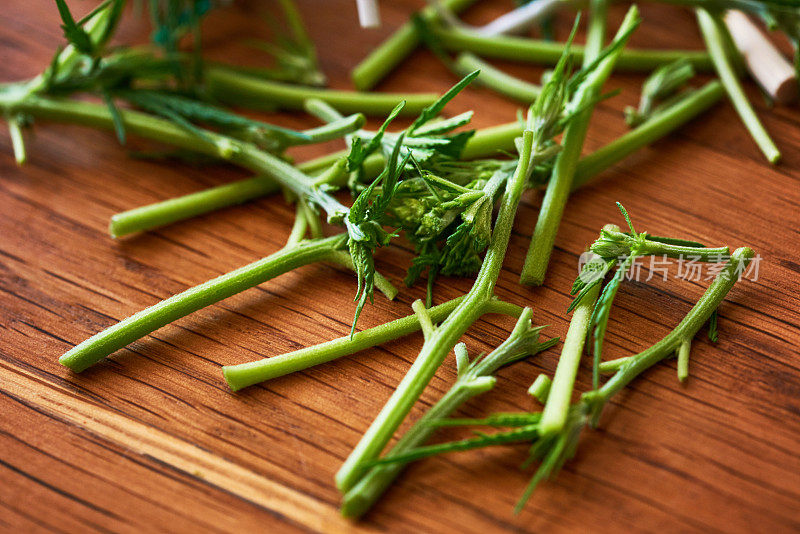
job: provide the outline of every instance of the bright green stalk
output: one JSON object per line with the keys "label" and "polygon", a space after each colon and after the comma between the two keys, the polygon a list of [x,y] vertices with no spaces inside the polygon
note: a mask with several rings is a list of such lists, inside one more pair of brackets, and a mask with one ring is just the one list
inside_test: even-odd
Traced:
{"label": "bright green stalk", "polygon": [[294,221],[285,245],[285,247],[291,247],[296,245],[304,239],[308,230],[308,219],[306,215],[305,201],[299,199],[296,203],[296,208]]}
{"label": "bright green stalk", "polygon": [[[351,77],[356,88],[362,92],[371,89],[419,46],[420,39],[413,23],[407,22],[402,26],[390,37],[375,49],[351,71]],[[442,0],[443,7],[455,13],[461,12],[476,1],[474,0]],[[439,22],[439,18],[434,7],[430,6],[420,11],[420,15],[428,22]]]}
{"label": "bright green stalk", "polygon": [[359,112],[354,114],[331,121],[327,124],[300,132],[308,139],[301,139],[291,144],[313,144],[338,139],[358,130],[363,127],[366,121],[365,116]]}
{"label": "bright green stalk", "polygon": [[744,92],[735,70],[728,55],[726,43],[730,41],[730,36],[724,23],[718,16],[714,15],[703,9],[697,9],[696,14],[699,25],[715,67],[734,107],[756,143],[769,162],[775,164],[780,160],[781,156],[780,152],[759,120]]}
{"label": "bright green stalk", "polygon": [[552,380],[545,374],[539,374],[529,388],[528,393],[535,398],[542,404],[546,403],[552,384]]}
{"label": "bright green stalk", "polygon": [[[571,187],[594,107],[592,103],[597,97],[605,81],[611,73],[621,48],[609,54],[583,82],[572,99],[582,110],[579,115],[566,126],[562,141],[562,150],[558,155],[545,194],[520,278],[521,283],[529,285],[539,285],[543,283],[561,219]],[[602,11],[590,21],[588,42],[593,43],[584,59],[585,64],[591,63],[601,53],[598,47],[603,41],[602,37],[605,3],[601,0],[592,3],[594,13],[595,6]],[[630,8],[616,35],[623,36],[639,24],[638,10],[635,5]],[[599,34],[595,38],[590,34]]]}
{"label": "bright green stalk", "polygon": [[[268,380],[318,365],[403,337],[419,330],[420,326],[416,313],[366,330],[356,332],[352,337],[348,335],[330,341],[277,356],[247,363],[223,367],[223,374],[230,388],[235,391]],[[438,323],[445,319],[465,297],[463,296],[428,309],[431,320]],[[520,307],[497,300],[492,300],[486,306],[484,313],[499,313],[517,316],[523,311]]]}
{"label": "bright green stalk", "polygon": [[[401,455],[424,444],[436,429],[431,423],[448,417],[471,398],[492,389],[496,381],[494,375],[499,368],[527,353],[534,354],[553,344],[554,340],[543,343],[538,342],[540,328],[532,329],[530,322],[533,311],[529,308],[525,308],[518,320],[516,327],[505,341],[488,355],[472,365],[462,361],[456,381],[449,389],[397,442],[388,455],[393,456]],[[367,473],[344,497],[341,510],[343,515],[351,517],[361,516],[373,505],[405,467],[403,462],[373,466]],[[461,343],[461,354],[465,355],[466,350]]]}
{"label": "bright green stalk", "polygon": [[324,101],[343,113],[361,113],[372,116],[387,116],[399,102],[406,100],[406,105],[401,112],[402,115],[415,116],[438,98],[438,94],[422,94],[364,93],[297,86],[250,76],[227,69],[216,67],[210,67],[205,70],[205,81],[211,96],[219,100],[236,106],[257,109],[303,109],[305,100],[314,98]]}
{"label": "bright green stalk", "polygon": [[257,176],[223,185],[115,214],[111,218],[109,226],[109,234],[115,238],[138,232],[149,230],[201,215],[227,207],[236,205],[280,191],[280,186],[273,180],[263,176]]}
{"label": "bright green stalk", "polygon": [[480,69],[480,74],[476,80],[480,84],[508,97],[528,104],[534,101],[541,91],[541,87],[508,74],[490,65],[471,53],[462,53],[455,60],[454,67],[458,74],[465,75]]}
{"label": "bright green stalk", "polygon": [[[432,29],[440,44],[448,50],[460,52],[470,52],[481,57],[550,65],[555,65],[564,49],[564,43],[550,42],[510,36],[486,36],[474,32],[456,29],[448,29],[433,27]],[[648,50],[626,49],[621,54],[615,66],[617,70],[648,72],[664,64],[685,58],[699,71],[710,71],[714,67],[708,54],[703,51],[677,50]],[[582,59],[585,52],[584,48],[578,45],[572,45],[571,50],[576,59]]]}
{"label": "bright green stalk", "polygon": [[[311,196],[333,218],[345,215],[348,209],[330,195],[315,188],[313,179],[280,158],[261,150],[253,144],[219,135],[210,131],[205,131],[202,137],[167,120],[132,110],[120,110],[120,115],[127,132],[233,163],[262,175],[268,176],[299,196]],[[66,99],[51,98],[29,95],[19,101],[17,93],[0,93],[0,110],[22,112],[37,118],[107,129],[114,129],[114,120],[108,108],[102,105]]]}
{"label": "bright green stalk", "polygon": [[564,343],[555,374],[549,391],[540,424],[540,431],[542,436],[555,435],[563,429],[569,412],[574,384],[583,351],[584,344],[591,327],[591,317],[599,291],[598,284],[584,297],[574,311]]}
{"label": "bright green stalk", "polygon": [[389,400],[336,474],[336,486],[343,492],[350,490],[366,472],[365,463],[376,459],[418,399],[445,357],[470,325],[480,317],[486,304],[492,299],[494,287],[504,259],[519,201],[527,181],[531,157],[533,133],[525,129],[522,140],[519,161],[512,179],[508,182],[495,225],[492,239],[473,287],[458,306],[424,343],[419,355]]}
{"label": "bright green stalk", "polygon": [[723,93],[723,88],[717,80],[708,83],[700,89],[693,91],[683,99],[666,109],[654,115],[647,121],[626,133],[593,153],[582,158],[577,166],[571,188],[572,192],[582,186],[601,173],[634,152],[664,136],[692,119],[718,101]]}
{"label": "bright green stalk", "polygon": [[678,325],[666,336],[646,350],[622,360],[618,370],[600,389],[584,393],[582,399],[593,407],[595,420],[606,402],[640,374],[660,361],[673,355],[686,340],[691,340],[708,320],[738,279],[755,254],[750,248],[739,248],[733,252],[729,261],[696,304]]}
{"label": "bright green stalk", "polygon": [[147,308],[91,337],[67,352],[59,359],[60,363],[76,372],[81,372],[116,351],[171,322],[291,270],[316,262],[325,260],[331,252],[346,246],[346,233],[326,238],[304,241],[292,247],[285,248],[269,256],[194,287]]}

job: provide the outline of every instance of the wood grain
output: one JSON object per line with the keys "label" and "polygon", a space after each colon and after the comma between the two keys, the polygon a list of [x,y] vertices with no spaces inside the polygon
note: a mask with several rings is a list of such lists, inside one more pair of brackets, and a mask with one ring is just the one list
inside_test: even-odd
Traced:
{"label": "wood grain", "polygon": [[[576,258],[605,222],[620,222],[613,201],[623,201],[640,230],[733,246],[750,245],[763,257],[759,280],[737,285],[721,308],[719,343],[696,339],[687,384],[677,383],[674,361],[665,362],[633,383],[607,410],[598,430],[584,433],[578,454],[555,481],[543,485],[519,517],[511,511],[530,474],[518,469],[527,452],[520,446],[434,458],[413,465],[364,520],[356,524],[339,519],[333,475],[407,369],[422,341],[417,335],[232,395],[221,380],[220,366],[276,354],[343,335],[349,330],[354,282],[350,275],[322,265],[300,269],[165,327],[83,374],[72,375],[56,363],[58,355],[101,329],[165,297],[278,250],[290,228],[293,210],[275,196],[124,240],[112,241],[105,230],[112,213],[246,176],[222,165],[204,168],[131,159],[110,134],[62,125],[38,124],[29,144],[30,163],[17,169],[5,131],[0,138],[0,531],[265,531],[518,532],[796,532],[800,527],[800,297],[800,112],[795,108],[767,109],[752,83],[747,90],[784,155],[784,164],[769,168],[725,102],[666,139],[630,158],[569,200],[545,287],[520,288],[517,279],[541,197],[537,192],[525,196],[497,292],[502,298],[531,307],[551,335],[564,335]],[[675,325],[708,283],[671,280],[625,284],[611,318],[606,356],[615,358],[646,347]],[[357,30],[352,3],[300,1],[333,87],[347,88],[347,71],[420,2],[383,2],[384,29]],[[0,79],[11,81],[39,73],[61,40],[56,10],[50,1],[7,2],[0,14]],[[248,64],[263,60],[241,44],[241,37],[263,35],[264,24],[251,14],[266,8],[252,0],[225,9],[206,24],[208,54]],[[538,373],[554,371],[559,351],[551,351],[500,372],[500,387],[466,406],[464,416],[534,408],[524,391]],[[691,14],[677,8],[643,4],[644,24],[632,41],[639,47],[701,47]],[[593,150],[625,131],[621,108],[637,101],[641,76],[618,75],[606,86],[622,94],[601,104],[593,119],[585,150]],[[455,80],[429,53],[418,52],[379,87],[383,90],[443,91]],[[470,89],[453,102],[452,113],[475,109],[479,128],[512,120],[518,106],[481,89]],[[378,297],[361,318],[363,328],[405,315],[424,288],[405,289],[394,303]],[[512,324],[492,317],[475,325],[464,339],[472,353],[499,344]],[[380,252],[379,269],[399,284],[411,255],[404,244]],[[455,378],[454,363],[448,359],[422,400],[429,406]],[[468,22],[485,22],[509,7],[503,2],[482,2],[466,14]],[[455,297],[471,285],[469,280],[443,279],[437,285],[437,301]],[[144,40],[145,23],[127,18],[120,40]],[[532,81],[542,75],[540,67],[497,63],[501,68]],[[285,114],[264,116],[293,127],[313,125],[307,117]],[[316,156],[341,144],[298,150],[298,159]],[[589,388],[592,372],[583,365],[577,389]],[[559,38],[569,30],[568,15],[557,24]],[[611,21],[618,24],[624,8],[615,6]]]}

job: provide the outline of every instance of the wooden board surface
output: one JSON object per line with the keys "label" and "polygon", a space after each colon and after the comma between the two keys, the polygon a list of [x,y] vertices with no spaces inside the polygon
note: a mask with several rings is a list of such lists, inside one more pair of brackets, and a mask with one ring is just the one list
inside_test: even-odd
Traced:
{"label": "wooden board surface", "polygon": [[[535,322],[549,324],[548,333],[564,336],[577,256],[607,222],[621,223],[613,201],[623,201],[640,229],[717,244],[750,245],[763,257],[758,280],[737,285],[720,309],[720,341],[714,346],[700,333],[693,349],[690,380],[678,383],[673,359],[646,373],[608,406],[598,430],[585,432],[577,456],[554,481],[543,485],[518,517],[511,512],[531,473],[518,469],[526,454],[524,445],[429,459],[412,466],[364,520],[355,524],[338,518],[333,475],[401,378],[422,344],[419,335],[231,395],[224,385],[219,366],[269,356],[343,335],[350,329],[354,277],[324,265],[305,267],[174,323],[77,376],[56,362],[64,351],[107,326],[163,298],[277,250],[288,234],[293,211],[277,196],[127,239],[112,241],[105,230],[112,213],[245,177],[240,171],[220,166],[204,168],[131,159],[109,133],[42,123],[29,143],[30,163],[17,169],[5,130],[0,141],[0,531],[189,531],[594,532],[787,532],[800,530],[800,328],[800,110],[782,107],[768,111],[753,85],[747,90],[785,156],[782,166],[768,167],[727,103],[722,103],[675,134],[625,161],[569,200],[545,287],[530,289],[516,283],[542,195],[531,191],[521,208],[497,292],[502,298],[535,308]],[[642,349],[662,337],[686,312],[708,282],[669,281],[625,284],[612,315],[607,353],[614,358]],[[357,30],[352,2],[300,2],[333,87],[347,88],[347,71],[420,2],[382,2],[385,27],[379,31]],[[10,81],[39,73],[61,40],[55,6],[48,0],[5,3],[0,14],[0,79]],[[497,390],[471,402],[462,413],[474,417],[494,411],[536,409],[524,391],[538,373],[554,371],[559,350],[553,350],[502,371]],[[240,44],[241,37],[264,35],[263,23],[251,14],[264,6],[255,0],[224,9],[207,24],[207,49],[212,56],[252,62],[262,60]],[[645,22],[632,41],[639,47],[702,46],[691,13],[648,3],[642,9]],[[591,151],[625,131],[620,110],[637,100],[641,76],[618,75],[606,87],[622,89],[621,95],[599,106],[585,148]],[[379,87],[383,90],[443,91],[455,79],[427,53],[418,52]],[[511,121],[518,106],[481,89],[469,89],[455,100],[449,113],[475,109],[478,127]],[[424,290],[415,286],[390,303],[381,297],[363,313],[362,328],[405,315]],[[497,345],[511,328],[508,320],[489,317],[464,336],[471,353]],[[380,252],[379,269],[399,284],[411,254],[402,246]],[[423,398],[427,406],[455,379],[450,357]],[[508,8],[509,2],[483,2],[466,15],[468,21],[486,21]],[[468,289],[469,280],[445,279],[436,285],[438,302]],[[542,68],[497,64],[518,76],[537,81]],[[128,18],[122,39],[145,39],[146,26]],[[268,117],[294,127],[314,124],[309,118],[290,114]],[[341,146],[332,144],[299,152],[299,160]],[[584,363],[577,382],[579,391],[590,386],[590,372]],[[559,37],[570,27],[567,15],[559,20]],[[618,6],[610,18],[617,24],[623,11]]]}

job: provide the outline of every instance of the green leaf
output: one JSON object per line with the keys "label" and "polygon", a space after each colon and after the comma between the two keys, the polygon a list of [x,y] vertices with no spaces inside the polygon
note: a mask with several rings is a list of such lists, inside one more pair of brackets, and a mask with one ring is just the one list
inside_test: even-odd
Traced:
{"label": "green leaf", "polygon": [[95,47],[88,33],[80,26],[76,23],[67,5],[65,0],[56,0],[56,4],[62,21],[62,29],[67,40],[71,44],[80,52],[87,55],[94,55],[95,51]]}
{"label": "green leaf", "polygon": [[126,131],[123,119],[117,106],[108,92],[104,91],[102,95],[104,102],[108,108],[111,115],[116,135],[121,145],[126,145]]}
{"label": "green leaf", "polygon": [[409,134],[413,135],[417,129],[437,116],[450,101],[477,77],[481,71],[474,71],[465,77],[450,89],[436,101],[422,111],[418,118],[414,121],[409,129]]}

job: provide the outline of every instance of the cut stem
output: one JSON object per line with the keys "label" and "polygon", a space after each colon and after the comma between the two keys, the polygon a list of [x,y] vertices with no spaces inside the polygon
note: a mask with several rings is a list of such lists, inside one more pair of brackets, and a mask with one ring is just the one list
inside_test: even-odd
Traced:
{"label": "cut stem", "polygon": [[380,93],[364,93],[297,86],[250,76],[228,69],[217,67],[210,67],[205,70],[205,80],[211,96],[223,102],[240,107],[246,107],[254,109],[303,109],[304,101],[313,98],[326,102],[342,113],[363,113],[370,116],[387,116],[398,103],[405,100],[406,105],[401,112],[402,115],[415,116],[437,99],[439,95],[418,93],[406,94]]}
{"label": "cut stem", "polygon": [[[388,74],[420,45],[420,40],[413,22],[407,22],[402,26],[391,36],[375,49],[352,70],[351,77],[356,88],[361,91],[369,90]],[[455,13],[459,13],[476,1],[474,0],[443,0],[443,8]],[[428,22],[438,22],[440,19],[434,7],[429,6],[420,11],[420,15]]]}
{"label": "cut stem", "polygon": [[529,388],[528,393],[541,403],[546,404],[552,384],[552,380],[545,374],[539,374]]}
{"label": "cut stem", "polygon": [[780,160],[781,154],[760,121],[745,94],[727,52],[729,47],[726,45],[731,39],[723,20],[703,9],[697,9],[696,14],[700,28],[717,72],[728,95],[737,112],[759,148],[770,163],[775,164]]}
{"label": "cut stem", "polygon": [[678,379],[682,382],[688,378],[688,368],[691,345],[691,339],[689,338],[681,342],[678,349],[677,370]]}
{"label": "cut stem", "polygon": [[280,191],[280,186],[272,179],[262,176],[257,176],[223,185],[115,214],[111,218],[108,231],[112,237],[116,238],[135,233],[149,230],[239,204]]}
{"label": "cut stem", "polygon": [[[544,280],[557,233],[573,180],[594,107],[593,103],[611,72],[621,49],[609,54],[583,82],[573,97],[573,104],[582,110],[578,116],[567,125],[562,140],[562,151],[558,154],[553,171],[548,184],[520,277],[521,283],[529,285],[541,285]],[[603,0],[595,0],[592,4],[592,18],[590,22],[587,53],[584,59],[584,65],[589,64],[600,55],[604,32],[606,5]],[[638,10],[632,5],[617,33],[617,39],[622,38],[639,24]]]}
{"label": "cut stem", "polygon": [[[481,57],[547,65],[555,65],[564,50],[564,43],[545,41],[509,36],[486,36],[476,32],[457,29],[447,29],[434,26],[432,30],[443,48],[456,52],[470,52]],[[621,54],[615,65],[615,70],[624,71],[649,72],[662,65],[686,58],[697,71],[710,71],[714,68],[710,58],[706,51],[678,50],[648,50],[626,49]],[[578,45],[572,45],[571,52],[576,59],[583,60],[585,49]]]}
{"label": "cut stem", "polygon": [[693,91],[683,99],[664,110],[653,115],[650,119],[611,142],[593,153],[582,158],[577,166],[571,187],[572,191],[584,185],[598,175],[629,155],[663,137],[686,123],[719,101],[724,91],[721,84],[716,80],[708,83],[700,89]]}
{"label": "cut stem", "polygon": [[540,425],[541,436],[548,436],[557,434],[563,430],[570,409],[572,394],[579,364],[583,353],[584,344],[590,331],[592,315],[599,291],[599,283],[585,295],[574,311],[564,343],[555,374],[547,398]]}
{"label": "cut stem", "polygon": [[326,238],[304,241],[292,247],[285,248],[269,256],[182,292],[141,311],[89,338],[64,354],[58,361],[75,372],[81,372],[116,351],[175,320],[250,288],[291,270],[316,262],[325,260],[331,252],[344,247],[346,243],[346,233]]}
{"label": "cut stem", "polygon": [[[223,367],[223,374],[230,388],[235,391],[265,381],[328,362],[403,337],[420,330],[420,324],[416,314],[412,314],[366,330],[356,332],[352,337],[348,335],[323,343],[284,354],[248,363]],[[427,309],[431,321],[440,322],[446,318],[465,297],[463,296]],[[508,303],[492,300],[487,305],[484,313],[493,313],[517,316],[521,313],[522,308]]]}
{"label": "cut stem", "polygon": [[541,91],[541,87],[508,74],[490,65],[471,53],[463,53],[458,56],[453,65],[457,73],[463,76],[480,69],[480,74],[476,80],[479,84],[510,98],[529,104],[534,101]]}

